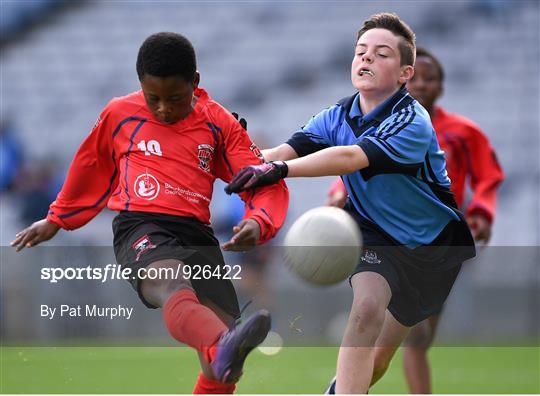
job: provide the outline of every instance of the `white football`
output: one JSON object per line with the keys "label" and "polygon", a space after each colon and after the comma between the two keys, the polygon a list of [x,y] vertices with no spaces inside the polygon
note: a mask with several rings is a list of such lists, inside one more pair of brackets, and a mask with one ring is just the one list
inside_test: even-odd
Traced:
{"label": "white football", "polygon": [[289,269],[307,282],[319,285],[330,285],[340,282],[349,277],[357,265],[360,258],[362,246],[362,239],[360,230],[354,219],[342,209],[327,206],[310,209],[296,220],[286,234],[284,242],[285,250],[285,263]]}

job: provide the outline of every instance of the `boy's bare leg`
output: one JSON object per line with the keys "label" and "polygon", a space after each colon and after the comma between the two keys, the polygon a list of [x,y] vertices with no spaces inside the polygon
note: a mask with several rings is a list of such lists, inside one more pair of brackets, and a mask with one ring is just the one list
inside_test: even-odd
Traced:
{"label": "boy's bare leg", "polygon": [[432,393],[430,368],[427,353],[433,341],[439,321],[440,315],[434,315],[413,327],[409,335],[405,341],[405,347],[403,353],[403,366],[410,393],[419,394],[427,394]]}
{"label": "boy's bare leg", "polygon": [[385,373],[395,353],[407,335],[409,334],[410,328],[403,325],[396,320],[391,313],[387,309],[382,331],[377,340],[374,351],[374,370],[371,385],[375,384]]}
{"label": "boy's bare leg", "polygon": [[372,379],[374,364],[374,350],[375,344],[383,328],[386,309],[391,298],[391,290],[386,280],[380,274],[373,272],[362,272],[354,275],[351,280],[354,297],[349,318],[338,357],[336,383],[336,393],[367,393]]}
{"label": "boy's bare leg", "polygon": [[174,274],[178,273],[180,274],[178,278],[170,278],[166,276],[160,277],[156,279],[152,279],[148,278],[141,281],[140,288],[142,294],[149,303],[159,308],[163,308],[167,300],[175,293],[180,290],[185,289],[194,290],[189,279],[184,278],[182,275],[182,271],[177,271],[178,266],[182,266],[185,264],[181,261],[176,259],[164,259],[162,260],[156,261],[147,266],[147,269],[154,268],[157,272],[161,269],[171,269]]}

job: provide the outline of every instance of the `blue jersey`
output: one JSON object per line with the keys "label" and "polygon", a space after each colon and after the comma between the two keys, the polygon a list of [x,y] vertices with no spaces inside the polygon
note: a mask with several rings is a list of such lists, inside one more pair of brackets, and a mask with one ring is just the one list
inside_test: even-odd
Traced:
{"label": "blue jersey", "polygon": [[362,115],[359,104],[359,94],[344,99],[336,105],[324,110],[315,116],[287,142],[300,157],[330,146],[344,146],[358,144],[370,160],[367,168],[342,176],[352,205],[363,221],[374,225],[398,243],[413,248],[433,242],[451,220],[462,221],[450,191],[450,181],[447,175],[444,155],[439,146],[428,112],[403,88],[368,114]]}

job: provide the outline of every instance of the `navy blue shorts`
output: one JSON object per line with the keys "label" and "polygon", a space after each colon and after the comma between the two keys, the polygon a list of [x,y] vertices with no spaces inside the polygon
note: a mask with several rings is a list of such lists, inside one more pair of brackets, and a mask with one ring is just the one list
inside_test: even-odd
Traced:
{"label": "navy blue shorts", "polygon": [[392,294],[388,309],[397,321],[406,326],[412,326],[431,316],[440,313],[465,260],[475,256],[474,243],[467,226],[457,221],[451,221],[429,246],[422,246],[415,249],[410,249],[393,241],[383,232],[360,221],[357,216],[349,211],[358,222],[362,232],[364,248],[361,258],[352,276],[361,272],[375,272],[383,276],[390,286]]}

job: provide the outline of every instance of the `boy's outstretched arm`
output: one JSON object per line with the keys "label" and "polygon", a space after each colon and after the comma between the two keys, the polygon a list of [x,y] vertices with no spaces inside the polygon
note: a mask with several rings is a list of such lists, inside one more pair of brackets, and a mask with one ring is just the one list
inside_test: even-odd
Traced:
{"label": "boy's outstretched arm", "polygon": [[351,173],[369,166],[369,162],[368,158],[361,147],[357,145],[350,146],[345,146],[331,147],[314,153],[307,156],[286,162],[288,169],[288,173],[287,177],[308,177],[331,176],[337,176]]}
{"label": "boy's outstretched arm", "polygon": [[79,148],[72,162],[63,186],[55,201],[51,203],[47,217],[34,223],[17,234],[11,245],[18,251],[35,246],[54,237],[60,228],[71,230],[81,227],[93,218],[103,209],[118,183],[118,173],[116,164],[113,158],[113,147],[109,111],[107,107],[101,114],[94,127]]}
{"label": "boy's outstretched arm", "polygon": [[226,192],[230,194],[243,191],[252,188],[276,183],[279,180],[286,177],[311,177],[341,175],[351,173],[369,166],[369,160],[363,149],[357,145],[348,146],[330,147],[304,157],[285,162],[278,162],[246,167],[236,174],[231,182],[226,188]]}
{"label": "boy's outstretched arm", "polygon": [[42,242],[49,240],[54,237],[60,228],[59,226],[51,222],[47,221],[47,219],[43,219],[33,223],[33,224],[16,234],[16,238],[9,244],[18,252],[26,247],[30,248]]}
{"label": "boy's outstretched arm", "polygon": [[280,145],[273,148],[262,150],[260,150],[266,162],[275,161],[285,161],[294,159],[299,157],[297,153],[288,143],[284,143]]}

